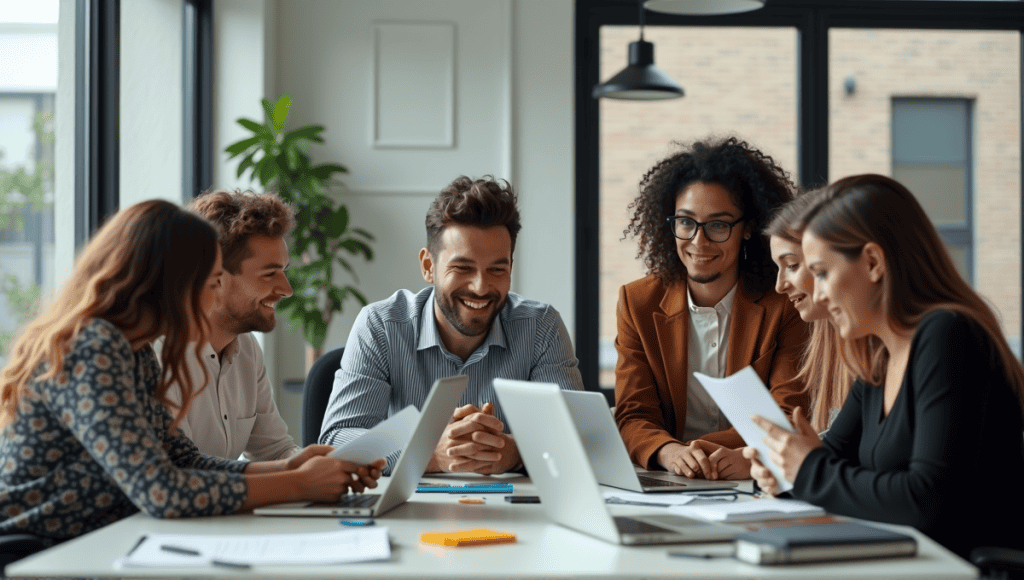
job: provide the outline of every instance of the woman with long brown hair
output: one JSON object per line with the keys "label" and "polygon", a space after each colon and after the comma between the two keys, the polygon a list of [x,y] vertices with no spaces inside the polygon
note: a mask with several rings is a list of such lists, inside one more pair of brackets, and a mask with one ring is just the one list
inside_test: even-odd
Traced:
{"label": "woman with long brown hair", "polygon": [[[913,526],[964,557],[977,546],[1024,547],[1024,534],[1005,534],[1006,527],[1024,518],[1024,499],[1013,493],[976,493],[978,480],[991,476],[1013,483],[1024,479],[1024,447],[1022,443],[1024,371],[1009,347],[991,307],[959,276],[937,232],[913,195],[899,183],[881,175],[860,175],[839,180],[806,212],[802,246],[807,264],[815,278],[813,299],[828,311],[844,343],[841,360],[857,378],[841,411],[822,442],[804,418],[794,415],[795,434],[759,418],[773,460],[793,484],[792,495],[842,515]],[[777,481],[755,460],[750,472],[769,493],[778,491]],[[743,452],[749,459],[757,455],[749,448]]]}
{"label": "woman with long brown hair", "polygon": [[[350,490],[374,485],[383,461],[363,468],[324,456],[332,447],[320,445],[286,461],[258,463],[231,461],[202,456],[176,426],[186,414],[194,389],[185,365],[186,345],[206,343],[205,308],[219,282],[221,268],[217,232],[205,219],[165,201],[154,200],[133,205],[112,217],[87,245],[55,301],[20,335],[0,379],[0,532],[34,533],[50,544],[85,533],[140,510],[160,518],[228,514],[270,503],[302,500],[331,501]],[[149,342],[163,336],[162,372]],[[166,393],[171,384],[180,385],[182,405],[172,404]]]}
{"label": "woman with long brown hair", "polygon": [[837,363],[836,355],[842,347],[838,331],[830,321],[827,309],[813,301],[813,277],[806,266],[801,245],[802,229],[801,217],[820,196],[818,192],[808,192],[798,196],[778,209],[762,232],[768,236],[771,255],[778,268],[775,291],[788,297],[801,317],[811,328],[811,336],[804,353],[797,378],[804,383],[811,397],[809,417],[812,427],[819,433],[826,431],[845,400],[849,387],[855,377],[844,365]]}

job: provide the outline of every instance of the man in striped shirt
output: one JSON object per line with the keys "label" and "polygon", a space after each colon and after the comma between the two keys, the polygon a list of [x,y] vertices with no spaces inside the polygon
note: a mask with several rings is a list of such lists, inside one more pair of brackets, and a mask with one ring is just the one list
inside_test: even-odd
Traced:
{"label": "man in striped shirt", "polygon": [[[509,292],[515,241],[520,228],[516,194],[509,183],[488,178],[474,181],[464,176],[453,181],[433,202],[426,216],[427,246],[419,252],[421,273],[430,286],[416,293],[402,289],[387,299],[364,307],[357,317],[347,343],[322,426],[320,443],[343,445],[410,403],[421,409],[436,378],[464,374],[470,376],[469,388],[435,449],[427,472],[472,472],[491,474],[514,470],[522,465],[513,436],[507,432],[492,382],[495,377],[557,383],[562,389],[582,389],[582,381],[566,327],[554,307]],[[389,472],[397,459],[397,454],[387,459]]]}

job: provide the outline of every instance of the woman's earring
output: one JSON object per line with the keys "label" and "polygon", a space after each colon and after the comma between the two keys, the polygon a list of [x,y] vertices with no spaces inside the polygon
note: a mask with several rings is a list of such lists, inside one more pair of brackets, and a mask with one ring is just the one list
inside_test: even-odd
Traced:
{"label": "woman's earring", "polygon": [[744,261],[748,260],[747,251],[747,244],[744,244],[743,247],[743,257]]}

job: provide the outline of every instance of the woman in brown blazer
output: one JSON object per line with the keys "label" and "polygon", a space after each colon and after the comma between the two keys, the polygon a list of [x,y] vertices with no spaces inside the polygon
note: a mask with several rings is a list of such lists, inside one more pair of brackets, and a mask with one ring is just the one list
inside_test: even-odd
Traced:
{"label": "woman in brown blazer", "polygon": [[639,237],[639,251],[648,269],[648,276],[621,287],[617,311],[616,420],[633,462],[648,469],[665,469],[689,477],[749,479],[751,466],[738,450],[745,443],[692,375],[696,371],[723,378],[751,365],[785,412],[808,407],[804,384],[796,378],[803,350],[809,336],[807,327],[786,297],[773,291],[776,271],[766,240],[759,234],[772,211],[793,197],[793,186],[787,175],[770,157],[737,138],[698,141],[656,164],[641,180],[639,195],[630,206],[634,213],[625,234]]}

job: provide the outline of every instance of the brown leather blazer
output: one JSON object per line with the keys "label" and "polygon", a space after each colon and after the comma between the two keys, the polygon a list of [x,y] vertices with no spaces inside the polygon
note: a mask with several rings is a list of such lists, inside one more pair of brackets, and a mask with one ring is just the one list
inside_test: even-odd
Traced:
{"label": "brown leather blazer", "polygon": [[[624,285],[620,290],[617,311],[617,334],[615,342],[618,353],[616,368],[616,421],[633,462],[649,469],[659,469],[656,453],[666,443],[682,441],[686,418],[688,379],[688,317],[686,284],[683,280],[666,288],[654,275]],[[802,354],[809,336],[809,328],[786,297],[774,292],[764,294],[750,290],[741,280],[733,305],[726,362],[726,377],[749,365],[756,371],[787,416],[798,405],[806,412],[809,398],[801,381],[796,380]],[[727,430],[705,434],[701,439],[731,448],[745,445],[735,428]]]}

